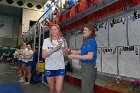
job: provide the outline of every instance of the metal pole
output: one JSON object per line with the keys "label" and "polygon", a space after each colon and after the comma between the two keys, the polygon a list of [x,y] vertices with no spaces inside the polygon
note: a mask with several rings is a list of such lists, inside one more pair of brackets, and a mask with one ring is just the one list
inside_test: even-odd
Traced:
{"label": "metal pole", "polygon": [[38,64],[40,60],[39,61],[40,57],[40,49],[41,37],[41,28],[40,23],[38,23],[38,27],[39,37],[38,50]]}
{"label": "metal pole", "polygon": [[119,75],[119,47],[117,47],[117,75]]}
{"label": "metal pole", "polygon": [[[42,37],[42,41],[44,41],[44,28],[46,28],[41,25],[42,30],[41,28]],[[44,84],[45,83],[44,80],[44,72],[42,75],[42,83]],[[43,63],[43,58],[42,61]],[[43,25],[45,25],[44,23]],[[41,44],[41,46],[42,46],[42,45]]]}
{"label": "metal pole", "polygon": [[140,62],[140,45],[139,48],[139,53],[138,51],[139,55],[139,64]]}
{"label": "metal pole", "polygon": [[101,74],[102,72],[102,53],[103,49],[101,47],[101,53],[100,51],[101,55],[100,61],[101,63]]}
{"label": "metal pole", "polygon": [[108,28],[108,47],[110,47],[110,39],[109,32],[110,28],[109,30],[110,26],[109,28],[110,25],[109,22],[107,22],[108,26],[107,30]]}
{"label": "metal pole", "polygon": [[126,34],[127,42],[127,46],[129,46],[129,38],[128,25],[128,15],[126,18]]}
{"label": "metal pole", "polygon": [[42,31],[42,35],[43,37],[42,38],[44,42],[44,33],[45,27],[43,27]]}
{"label": "metal pole", "polygon": [[35,45],[36,41],[36,29],[34,29],[34,50],[35,52],[36,43]]}

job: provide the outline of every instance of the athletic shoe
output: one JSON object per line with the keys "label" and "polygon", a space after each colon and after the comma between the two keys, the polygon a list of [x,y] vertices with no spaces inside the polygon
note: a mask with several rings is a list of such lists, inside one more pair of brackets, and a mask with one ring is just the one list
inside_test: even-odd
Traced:
{"label": "athletic shoe", "polygon": [[25,82],[24,85],[29,85],[31,83],[29,82]]}
{"label": "athletic shoe", "polygon": [[20,83],[24,83],[25,81],[25,79],[24,81],[22,77],[19,81]]}

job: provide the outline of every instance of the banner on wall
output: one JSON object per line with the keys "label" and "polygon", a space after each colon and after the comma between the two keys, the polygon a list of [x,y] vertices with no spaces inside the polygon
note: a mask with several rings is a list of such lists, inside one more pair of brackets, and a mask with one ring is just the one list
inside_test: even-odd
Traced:
{"label": "banner on wall", "polygon": [[128,77],[139,78],[140,80],[140,54],[139,56],[140,50],[140,46],[127,46],[123,47],[118,47],[118,58],[119,72],[120,75]]}
{"label": "banner on wall", "polygon": [[110,47],[125,46],[127,45],[127,41],[126,26],[127,18],[126,17],[124,18],[120,18],[116,19],[118,18],[112,20],[111,22],[110,20],[109,31],[109,41]]}
{"label": "banner on wall", "polygon": [[139,43],[140,39],[140,28],[138,27],[140,27],[139,23],[140,25],[140,16],[136,19],[135,20],[133,16],[135,15],[130,15],[128,18],[128,35],[129,41],[129,45],[140,45],[140,41]]}
{"label": "banner on wall", "polygon": [[108,47],[108,23],[106,23],[102,25],[103,26],[99,28],[98,31],[95,32],[97,36],[96,37],[95,39],[97,40],[97,46],[100,47]]}
{"label": "banner on wall", "polygon": [[110,74],[113,74],[117,75],[118,74],[117,71],[118,73],[117,66],[117,48],[102,48],[102,72]]}
{"label": "banner on wall", "polygon": [[4,16],[0,16],[0,37],[12,38],[13,26],[13,18],[12,17]]}

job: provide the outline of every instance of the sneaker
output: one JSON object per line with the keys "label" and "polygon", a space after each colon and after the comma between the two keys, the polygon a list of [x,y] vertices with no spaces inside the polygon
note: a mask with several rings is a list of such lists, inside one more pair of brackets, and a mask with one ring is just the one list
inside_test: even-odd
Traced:
{"label": "sneaker", "polygon": [[26,81],[22,80],[19,80],[20,83],[24,83]]}
{"label": "sneaker", "polygon": [[25,82],[22,77],[19,81],[20,83],[24,83]]}
{"label": "sneaker", "polygon": [[29,82],[25,82],[24,85],[29,85],[30,83]]}
{"label": "sneaker", "polygon": [[14,69],[18,67],[15,66],[14,67],[10,67]]}

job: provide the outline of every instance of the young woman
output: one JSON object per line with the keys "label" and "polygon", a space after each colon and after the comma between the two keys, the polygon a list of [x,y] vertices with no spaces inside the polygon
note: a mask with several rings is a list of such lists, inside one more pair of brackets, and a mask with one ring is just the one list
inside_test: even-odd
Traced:
{"label": "young woman", "polygon": [[21,77],[23,73],[22,70],[22,61],[20,57],[23,51],[22,46],[22,45],[19,46],[18,57],[18,67],[17,68],[19,72],[19,75],[17,76]]}
{"label": "young woman", "polygon": [[21,60],[21,66],[22,64],[21,69],[23,73],[19,81],[20,82],[25,82],[26,74],[26,68],[24,62],[25,64],[25,58],[24,57],[28,50],[26,46],[26,43],[23,43],[22,46],[21,52],[19,56]]}
{"label": "young woman", "polygon": [[80,59],[82,67],[82,93],[95,93],[93,89],[96,77],[97,72],[96,63],[97,51],[97,47],[96,40],[94,39],[96,35],[95,34],[95,28],[92,26],[85,26],[84,28],[83,35],[84,39],[83,44],[80,50],[76,51],[68,49],[68,51],[72,52],[71,53],[68,57],[72,59],[73,58],[75,58]]}
{"label": "young woman", "polygon": [[45,74],[47,78],[48,83],[50,91],[50,93],[62,93],[62,89],[63,83],[65,72],[65,66],[63,52],[61,47],[60,49],[61,45],[59,42],[59,37],[62,35],[60,29],[58,25],[55,24],[51,27],[50,32],[50,37],[44,40],[42,50],[42,56],[45,60]]}
{"label": "young woman", "polygon": [[26,70],[27,74],[26,72],[28,80],[26,83],[23,84],[30,84],[31,76],[31,72],[33,59],[33,54],[34,54],[33,50],[32,50],[30,45],[29,44],[25,47],[27,47],[28,51],[26,52],[24,57],[21,57],[25,59],[23,64],[25,64],[26,68]]}
{"label": "young woman", "polygon": [[13,67],[11,68],[17,68],[18,57],[18,53],[19,49],[17,47],[15,51],[13,54],[13,58],[12,63]]}

